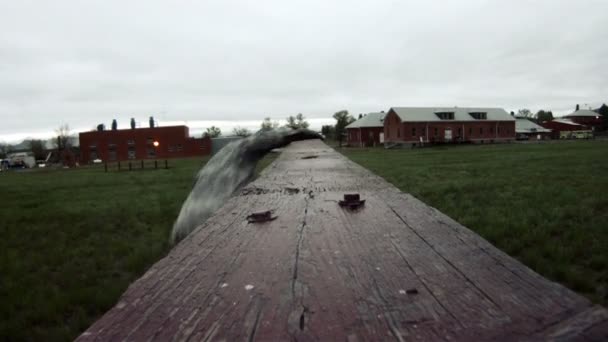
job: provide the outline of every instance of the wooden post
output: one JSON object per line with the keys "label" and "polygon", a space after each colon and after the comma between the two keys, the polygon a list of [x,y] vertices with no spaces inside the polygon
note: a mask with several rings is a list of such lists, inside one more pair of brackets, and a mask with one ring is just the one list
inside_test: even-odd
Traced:
{"label": "wooden post", "polygon": [[158,169],[158,165],[157,160],[154,161],[155,169]]}
{"label": "wooden post", "polygon": [[130,160],[129,162],[129,171],[133,170],[132,169],[132,164]]}
{"label": "wooden post", "polygon": [[168,169],[168,162],[169,161],[165,160],[165,169]]}

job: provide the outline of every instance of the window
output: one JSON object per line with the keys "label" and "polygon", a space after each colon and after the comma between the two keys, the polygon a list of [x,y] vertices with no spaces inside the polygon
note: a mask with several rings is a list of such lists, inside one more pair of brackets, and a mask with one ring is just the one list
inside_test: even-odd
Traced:
{"label": "window", "polygon": [[111,161],[115,161],[117,158],[117,152],[114,150],[110,150],[108,154],[108,159]]}
{"label": "window", "polygon": [[147,156],[150,157],[155,157],[156,155],[155,150],[152,146],[152,148],[148,147],[147,150]]}
{"label": "window", "polygon": [[490,127],[490,133],[493,134],[494,132],[494,128],[492,127]]}
{"label": "window", "polygon": [[93,160],[98,159],[98,156],[96,151],[91,151],[90,154],[90,160]]}
{"label": "window", "polygon": [[129,149],[128,152],[128,159],[134,159],[136,158],[136,154],[134,149]]}
{"label": "window", "polygon": [[175,145],[169,145],[168,148],[168,152],[174,152],[175,150]]}
{"label": "window", "polygon": [[498,126],[497,129],[497,133],[500,134],[500,126]]}
{"label": "window", "polygon": [[462,134],[462,129],[460,126],[458,129],[458,136],[461,136]]}
{"label": "window", "polygon": [[442,120],[454,120],[454,112],[435,112],[436,115]]}
{"label": "window", "polygon": [[154,139],[149,137],[146,139],[146,143],[149,145],[152,145],[154,141]]}
{"label": "window", "polygon": [[182,151],[183,150],[183,146],[180,144],[178,144],[177,147],[177,151]]}
{"label": "window", "polygon": [[412,130],[412,136],[416,136],[416,127],[413,127]]}
{"label": "window", "polygon": [[487,118],[487,113],[485,112],[469,112],[470,115],[474,118],[478,120],[486,120]]}
{"label": "window", "polygon": [[434,135],[437,136],[438,134],[438,128],[434,128]]}
{"label": "window", "polygon": [[483,127],[480,127],[479,131],[480,135],[483,135]]}
{"label": "window", "polygon": [[128,139],[127,142],[128,145],[134,145],[135,143],[133,139]]}
{"label": "window", "polygon": [[472,127],[469,127],[469,135],[472,135],[473,134],[473,130]]}

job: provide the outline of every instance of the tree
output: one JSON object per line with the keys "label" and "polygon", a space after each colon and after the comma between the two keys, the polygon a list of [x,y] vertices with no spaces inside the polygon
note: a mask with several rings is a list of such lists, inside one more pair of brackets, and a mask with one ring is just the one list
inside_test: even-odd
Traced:
{"label": "tree", "polygon": [[33,153],[36,160],[40,160],[45,158],[45,151],[44,144],[42,140],[33,139],[28,141],[29,148]]}
{"label": "tree", "polygon": [[541,110],[538,111],[536,115],[536,121],[537,123],[541,123],[547,121],[552,121],[553,119],[553,115],[551,111],[545,111],[541,109]]}
{"label": "tree", "polygon": [[65,149],[70,147],[70,143],[69,139],[70,129],[68,125],[66,124],[62,124],[59,128],[55,130],[55,132],[57,136],[54,142],[54,144],[58,151],[62,151]]}
{"label": "tree", "polygon": [[343,139],[346,133],[344,128],[349,124],[356,120],[349,114],[347,110],[342,110],[335,113],[332,117],[337,120],[335,127],[335,134],[341,148]]}
{"label": "tree", "polygon": [[105,125],[102,123],[101,123],[97,125],[97,131],[104,131],[105,129]]}
{"label": "tree", "polygon": [[576,104],[575,111],[579,111],[580,109],[580,108],[579,104]]}
{"label": "tree", "polygon": [[135,129],[136,127],[136,123],[134,118],[131,118],[130,123],[130,125],[131,129]]}
{"label": "tree", "polygon": [[214,126],[210,126],[212,127],[206,129],[206,131],[203,135],[203,136],[207,136],[211,138],[216,138],[220,136],[221,135],[221,131],[220,128]]}
{"label": "tree", "polygon": [[12,149],[11,145],[8,144],[3,142],[4,143],[0,143],[0,157],[1,159],[6,158],[9,153],[10,153]]}
{"label": "tree", "polygon": [[607,131],[608,131],[608,106],[605,104],[604,103],[601,107],[596,110],[598,114],[600,114],[602,117],[602,130]]}
{"label": "tree", "polygon": [[149,121],[149,126],[150,128],[154,128],[155,126],[155,124],[153,116],[150,116]]}
{"label": "tree", "polygon": [[276,129],[279,127],[279,123],[275,121],[271,121],[271,118],[267,117],[266,117],[261,124],[261,126],[260,130],[263,131],[269,131],[275,129]]}
{"label": "tree", "polygon": [[113,131],[117,130],[117,123],[116,119],[113,119],[111,127]]}
{"label": "tree", "polygon": [[286,123],[285,127],[293,129],[307,128],[309,127],[309,123],[305,120],[305,118],[302,113],[298,113],[294,118],[294,116],[290,116],[286,119],[287,121],[287,125]]}
{"label": "tree", "polygon": [[520,117],[528,118],[532,118],[533,117],[533,113],[528,109],[525,108],[523,109],[518,110],[517,116]]}
{"label": "tree", "polygon": [[321,131],[322,134],[327,138],[334,138],[335,133],[335,129],[333,125],[323,125]]}
{"label": "tree", "polygon": [[233,134],[237,136],[246,137],[250,136],[252,133],[247,128],[243,128],[236,126],[233,130]]}

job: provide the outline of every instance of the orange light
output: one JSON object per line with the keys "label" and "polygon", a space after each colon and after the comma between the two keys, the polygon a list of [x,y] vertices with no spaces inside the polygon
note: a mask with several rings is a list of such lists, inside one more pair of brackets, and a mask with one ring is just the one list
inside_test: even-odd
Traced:
{"label": "orange light", "polygon": [[159,142],[158,141],[154,141],[153,143],[154,147],[158,147],[159,146]]}

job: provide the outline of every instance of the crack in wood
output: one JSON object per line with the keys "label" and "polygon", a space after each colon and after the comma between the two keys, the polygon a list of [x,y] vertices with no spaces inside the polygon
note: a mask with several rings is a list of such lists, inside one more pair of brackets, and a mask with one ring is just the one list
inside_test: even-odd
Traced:
{"label": "crack in wood", "polygon": [[470,279],[467,275],[448,259],[436,250],[436,248],[430,243],[415,229],[411,226],[409,224],[391,205],[387,203],[389,207],[398,218],[415,234],[441,258],[456,271],[480,293],[489,301],[495,305],[498,308],[502,310],[501,306],[497,303],[482,289]]}

